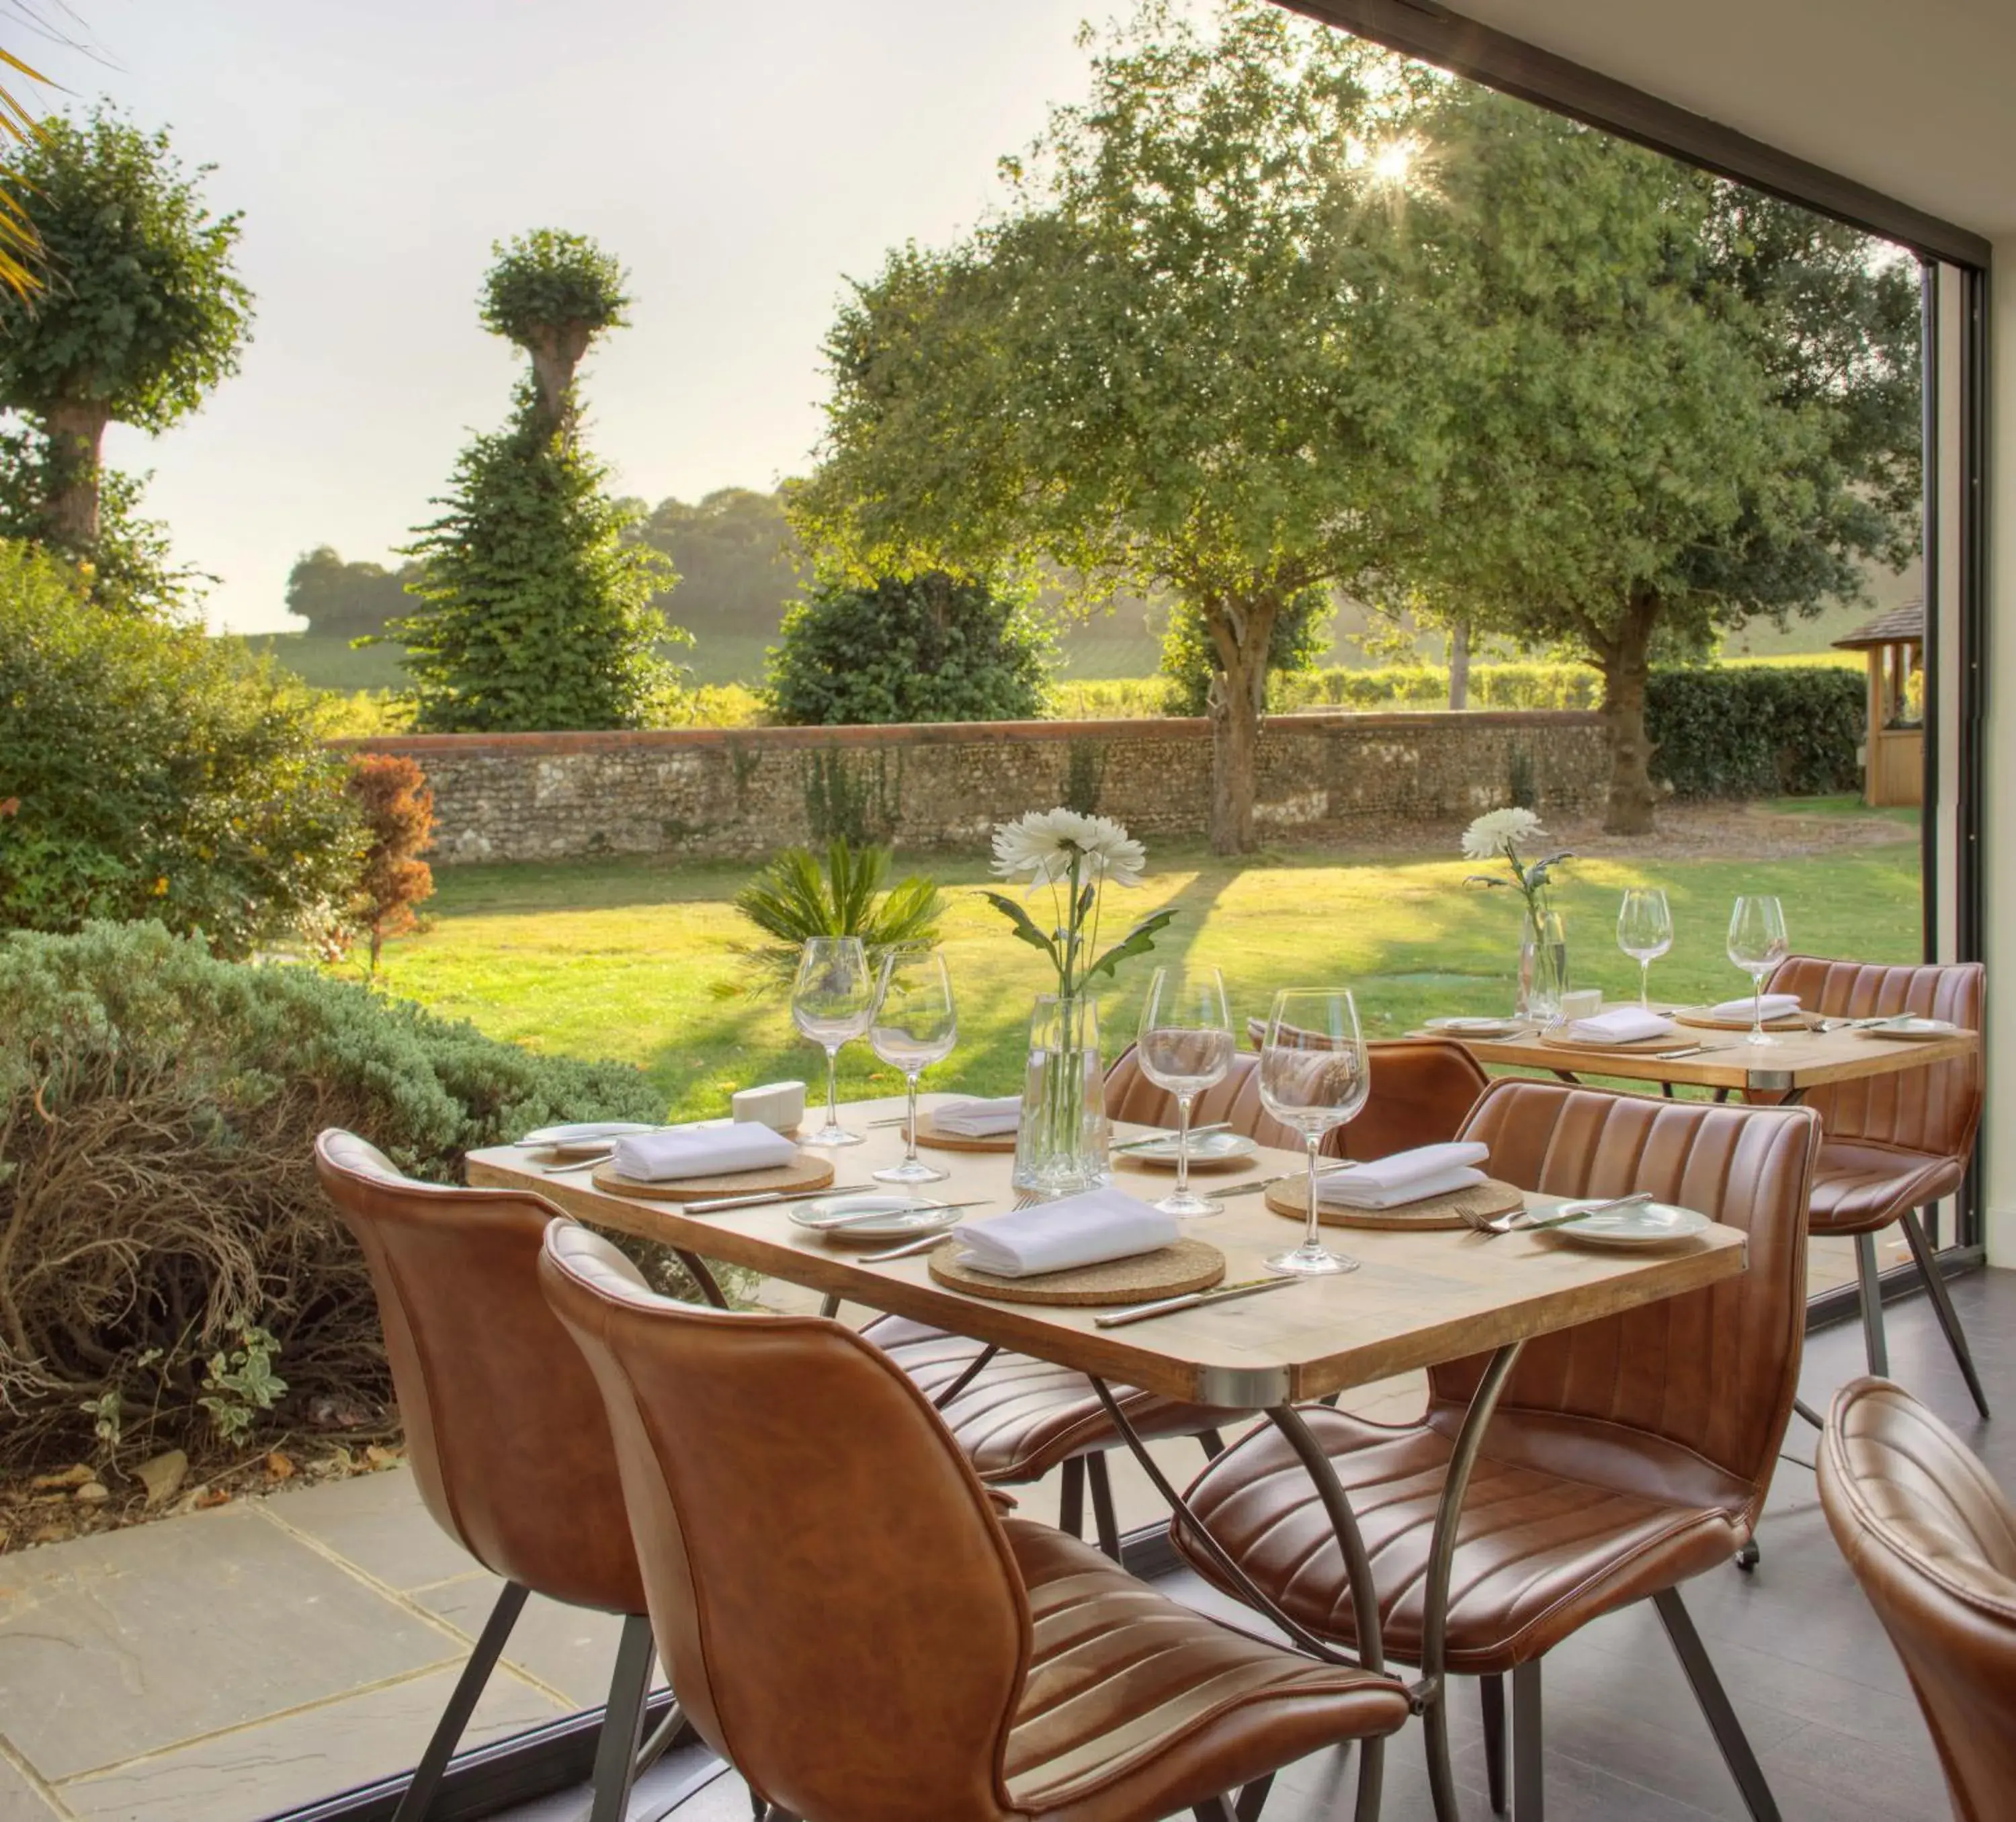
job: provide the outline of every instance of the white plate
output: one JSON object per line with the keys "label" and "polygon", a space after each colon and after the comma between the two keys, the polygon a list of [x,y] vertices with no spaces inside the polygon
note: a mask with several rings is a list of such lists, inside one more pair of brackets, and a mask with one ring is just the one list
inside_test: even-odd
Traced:
{"label": "white plate", "polygon": [[[830,1237],[867,1241],[901,1240],[949,1231],[963,1218],[961,1211],[943,1208],[923,1198],[895,1192],[870,1192],[823,1198],[790,1208],[789,1218],[801,1227],[823,1231]],[[837,1229],[823,1228],[824,1222],[851,1216],[875,1216]]]}
{"label": "white plate", "polygon": [[[1544,1230],[1543,1234],[1575,1243],[1607,1248],[1654,1248],[1692,1239],[1712,1225],[1708,1217],[1696,1210],[1654,1202],[1594,1214],[1582,1220]],[[1546,1213],[1552,1215],[1564,1213],[1578,1205],[1566,1201]]]}
{"label": "white plate", "polygon": [[[1189,1142],[1191,1163],[1229,1162],[1256,1156],[1259,1148],[1251,1137],[1231,1132],[1219,1132],[1193,1136]],[[1124,1158],[1147,1164],[1175,1168],[1178,1162],[1179,1144],[1178,1135],[1172,1134],[1153,1141],[1130,1146],[1118,1154]]]}
{"label": "white plate", "polygon": [[1913,1018],[1882,1026],[1859,1029],[1852,1035],[1868,1039],[1915,1042],[1928,1042],[1960,1034],[1962,1028],[1947,1020]]}
{"label": "white plate", "polygon": [[520,1148],[546,1147],[563,1154],[571,1151],[604,1148],[617,1138],[661,1130],[661,1127],[642,1123],[611,1121],[578,1123],[541,1128],[527,1134],[514,1143]]}
{"label": "white plate", "polygon": [[1433,1033],[1480,1037],[1507,1036],[1524,1028],[1521,1021],[1509,1019],[1474,1016],[1447,1016],[1427,1019],[1420,1028]]}

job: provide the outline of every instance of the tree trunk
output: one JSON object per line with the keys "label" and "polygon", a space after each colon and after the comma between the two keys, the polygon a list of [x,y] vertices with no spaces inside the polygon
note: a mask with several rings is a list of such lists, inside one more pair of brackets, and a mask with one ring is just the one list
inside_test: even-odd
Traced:
{"label": "tree trunk", "polygon": [[1471,634],[1470,623],[1466,620],[1453,622],[1448,635],[1448,707],[1453,711],[1464,710],[1467,706]]}
{"label": "tree trunk", "polygon": [[1207,603],[1205,619],[1218,660],[1206,703],[1213,735],[1211,805],[1208,835],[1213,852],[1226,855],[1247,853],[1253,848],[1258,753],[1265,699],[1268,651],[1280,602],[1268,597]]}
{"label": "tree trunk", "polygon": [[1611,835],[1636,836],[1652,833],[1657,795],[1648,768],[1654,749],[1647,734],[1645,716],[1651,645],[1661,605],[1656,595],[1640,595],[1629,602],[1614,633],[1597,652],[1604,678],[1604,714],[1611,760],[1611,778],[1604,828]]}
{"label": "tree trunk", "polygon": [[96,401],[60,401],[49,408],[45,417],[49,443],[49,493],[43,512],[51,542],[77,555],[88,555],[95,549],[100,534],[100,450],[110,413],[104,404]]}
{"label": "tree trunk", "polygon": [[575,412],[574,385],[575,372],[592,337],[592,332],[582,323],[567,322],[540,325],[527,344],[532,361],[540,418],[548,433],[571,440]]}

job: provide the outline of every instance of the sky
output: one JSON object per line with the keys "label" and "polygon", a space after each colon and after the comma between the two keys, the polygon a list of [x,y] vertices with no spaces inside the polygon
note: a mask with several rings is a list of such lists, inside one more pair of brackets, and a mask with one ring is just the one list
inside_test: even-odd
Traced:
{"label": "sky", "polygon": [[34,40],[10,21],[5,43],[70,91],[62,106],[109,96],[142,126],[168,126],[185,162],[217,166],[205,181],[214,209],[243,212],[239,269],[257,296],[253,343],[200,413],[154,438],[114,426],[107,459],[153,473],[145,510],[169,524],[178,556],[218,577],[208,608],[214,627],[249,631],[286,627],[283,585],[295,557],[318,544],[383,562],[430,512],[468,434],[504,419],[518,357],[478,324],[475,300],[494,240],[543,225],[593,235],[630,269],[633,325],[609,337],[584,374],[593,447],[614,466],[617,491],[656,501],[733,485],[766,487],[805,467],[820,430],[821,343],[848,276],[869,277],[891,245],[949,240],[999,200],[994,164],[1041,130],[1048,102],[1078,99],[1085,87],[1078,23],[1112,11],[1097,0],[1025,0],[985,9],[967,0],[405,0],[313,5],[292,0],[70,0],[81,49]]}

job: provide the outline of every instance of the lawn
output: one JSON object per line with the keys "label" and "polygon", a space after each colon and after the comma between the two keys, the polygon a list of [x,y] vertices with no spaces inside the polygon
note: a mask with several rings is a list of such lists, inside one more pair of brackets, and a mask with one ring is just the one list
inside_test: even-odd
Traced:
{"label": "lawn", "polygon": [[[382,975],[387,989],[542,1051],[632,1061],[651,1072],[679,1116],[718,1114],[733,1087],[794,1076],[818,1081],[819,1055],[794,1037],[783,996],[756,990],[735,947],[751,936],[731,903],[749,868],[612,862],[441,870],[429,932],[390,945]],[[1273,854],[1237,865],[1173,844],[1151,851],[1150,877],[1136,893],[1111,894],[1118,918],[1173,904],[1181,913],[1161,951],[1220,965],[1238,1014],[1265,1012],[1272,993],[1285,985],[1352,985],[1371,1036],[1397,1035],[1434,1014],[1508,1011],[1518,930],[1514,897],[1463,885],[1468,866],[1439,852],[1358,860],[1334,850]],[[1636,966],[1613,946],[1616,898],[1626,884],[1657,883],[1669,890],[1679,936],[1674,953],[1653,968],[1654,991],[1694,1000],[1730,997],[1745,985],[1723,953],[1730,901],[1741,890],[1780,895],[1796,949],[1881,961],[1915,960],[1920,950],[1918,847],[1903,839],[1879,846],[1780,860],[1577,861],[1568,868],[1558,900],[1568,921],[1574,984],[1636,993]],[[942,933],[960,1001],[962,1041],[955,1060],[927,1076],[927,1084],[995,1094],[1017,1088],[1030,997],[1044,986],[1041,959],[1009,937],[1004,920],[977,895],[988,878],[982,862],[939,858],[915,863],[945,885],[952,904]],[[1150,967],[1136,963],[1105,1003],[1109,1056],[1132,1037]],[[842,1053],[842,1094],[893,1093],[901,1083],[859,1044]]]}

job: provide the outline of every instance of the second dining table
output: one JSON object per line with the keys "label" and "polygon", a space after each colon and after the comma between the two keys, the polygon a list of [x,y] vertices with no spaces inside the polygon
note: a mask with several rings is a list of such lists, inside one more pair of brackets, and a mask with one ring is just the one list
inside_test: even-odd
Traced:
{"label": "second dining table", "polygon": [[[1452,1792],[1442,1644],[1462,1500],[1494,1408],[1525,1340],[1706,1287],[1744,1271],[1746,1240],[1737,1230],[1715,1224],[1683,1246],[1645,1252],[1586,1250],[1545,1234],[1348,1230],[1337,1238],[1359,1265],[1348,1274],[1305,1278],[1276,1293],[1194,1307],[1121,1328],[1101,1328],[1099,1307],[1004,1303],[938,1281],[922,1255],[871,1261],[859,1247],[808,1231],[780,1203],[704,1213],[598,1186],[590,1164],[556,1172],[524,1148],[500,1146],[470,1153],[466,1173],[471,1184],[537,1191],[587,1224],[653,1241],[672,1249],[711,1299],[727,1306],[708,1262],[729,1264],[1084,1372],[1149,1478],[1233,1583],[1312,1655],[1341,1656],[1269,1601],[1193,1518],[1129,1423],[1109,1388],[1130,1385],[1203,1405],[1265,1412],[1311,1473],[1350,1572],[1361,1662],[1384,1667],[1376,1587],[1348,1495],[1295,1407],[1404,1373],[1484,1354],[1490,1357],[1463,1422],[1438,1510],[1427,1581],[1416,1704],[1423,1717],[1438,1810]],[[1223,1252],[1226,1284],[1255,1278],[1292,1227],[1257,1194],[1226,1198],[1223,1214],[1186,1224],[1186,1232]],[[998,1152],[934,1152],[948,1177],[928,1189],[936,1200],[981,1202],[975,1217],[1014,1207],[1011,1156]],[[901,1158],[902,1134],[884,1123],[902,1104],[891,1100],[851,1104],[842,1117],[868,1135],[839,1161],[851,1182]],[[1255,1178],[1297,1173],[1301,1155],[1263,1149],[1250,1161]],[[1380,1743],[1370,1743],[1361,1768],[1360,1802],[1377,1804]],[[1152,1198],[1155,1179],[1139,1166],[1121,1166],[1121,1184]],[[1555,1198],[1528,1196],[1528,1206],[1551,1206]],[[1150,1130],[1120,1127],[1121,1139]]]}

